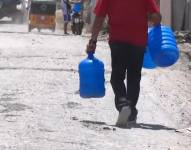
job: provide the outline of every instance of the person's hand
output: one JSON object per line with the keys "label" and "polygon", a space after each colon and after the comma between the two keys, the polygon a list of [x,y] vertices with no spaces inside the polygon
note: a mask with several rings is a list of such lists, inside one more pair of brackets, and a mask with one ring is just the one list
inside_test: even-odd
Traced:
{"label": "person's hand", "polygon": [[162,19],[162,17],[160,13],[154,13],[152,14],[151,15],[151,22],[153,26],[156,26],[160,24]]}
{"label": "person's hand", "polygon": [[88,45],[87,43],[86,53],[92,52],[95,53],[96,46],[97,40],[90,39]]}

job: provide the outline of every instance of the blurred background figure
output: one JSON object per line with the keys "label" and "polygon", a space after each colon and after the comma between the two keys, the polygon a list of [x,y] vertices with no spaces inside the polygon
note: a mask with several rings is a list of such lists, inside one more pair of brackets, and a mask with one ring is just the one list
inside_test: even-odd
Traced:
{"label": "blurred background figure", "polygon": [[68,34],[68,24],[71,20],[71,14],[70,16],[71,10],[71,5],[69,0],[61,0],[61,8],[63,13],[64,23],[64,34]]}

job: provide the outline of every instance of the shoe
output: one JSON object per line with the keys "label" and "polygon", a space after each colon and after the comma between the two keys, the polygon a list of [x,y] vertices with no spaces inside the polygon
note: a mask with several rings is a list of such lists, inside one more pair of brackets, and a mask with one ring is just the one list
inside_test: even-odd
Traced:
{"label": "shoe", "polygon": [[128,119],[128,123],[132,124],[133,122],[133,124],[136,123],[137,119],[137,116],[138,112],[136,108],[131,108],[131,113]]}
{"label": "shoe", "polygon": [[70,34],[66,32],[63,34],[68,35]]}
{"label": "shoe", "polygon": [[131,110],[129,106],[124,106],[119,114],[116,124],[117,127],[125,127],[123,128],[127,127],[128,123],[128,119],[131,113]]}

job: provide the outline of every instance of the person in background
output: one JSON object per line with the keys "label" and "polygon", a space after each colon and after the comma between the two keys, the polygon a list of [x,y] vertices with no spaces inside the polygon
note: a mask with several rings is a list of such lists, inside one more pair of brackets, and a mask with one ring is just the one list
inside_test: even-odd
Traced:
{"label": "person in background", "polygon": [[[102,25],[106,16],[108,16],[109,34],[109,44],[111,51],[111,65],[112,69],[110,81],[114,92],[115,98],[115,104],[117,111],[118,109],[119,115],[116,124],[119,127],[126,127],[129,123],[136,122],[138,111],[136,106],[138,101],[140,91],[141,69],[142,69],[144,53],[147,42],[148,20],[148,14],[150,14],[150,18],[153,25],[158,25],[161,21],[161,15],[158,7],[155,0],[122,0],[124,1],[116,0],[97,0],[97,3],[94,12],[96,16],[93,25],[91,38],[87,46],[86,52],[95,52],[97,39],[99,32],[102,28]],[[127,78],[127,84],[124,83],[125,78]]]}
{"label": "person in background", "polygon": [[63,12],[64,24],[64,34],[68,34],[68,24],[71,20],[71,14],[70,16],[71,10],[71,5],[69,1],[70,0],[61,0],[61,7]]}

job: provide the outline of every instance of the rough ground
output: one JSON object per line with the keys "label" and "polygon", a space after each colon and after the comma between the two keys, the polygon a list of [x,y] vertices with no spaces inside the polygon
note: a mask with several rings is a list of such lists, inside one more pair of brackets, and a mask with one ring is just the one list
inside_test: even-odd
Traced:
{"label": "rough ground", "polygon": [[114,107],[112,90],[109,82],[110,78],[110,52],[106,41],[99,41],[96,56],[104,62],[106,71],[105,75],[106,81],[106,96],[99,99],[80,99],[79,91],[78,63],[86,57],[84,49],[88,40],[86,37],[75,36],[50,35],[51,32],[45,31],[49,35],[33,33],[26,33],[26,26],[2,25],[0,27],[0,119],[0,150],[191,150],[191,144],[191,69],[190,62],[185,51],[190,51],[191,48],[189,44],[181,44],[180,49],[185,52],[181,54],[181,58],[174,66],[167,68],[160,68],[152,70],[143,69],[143,75],[141,83],[141,90],[140,99],[138,104],[139,112],[137,125],[127,129],[118,128],[114,126],[118,114]]}

